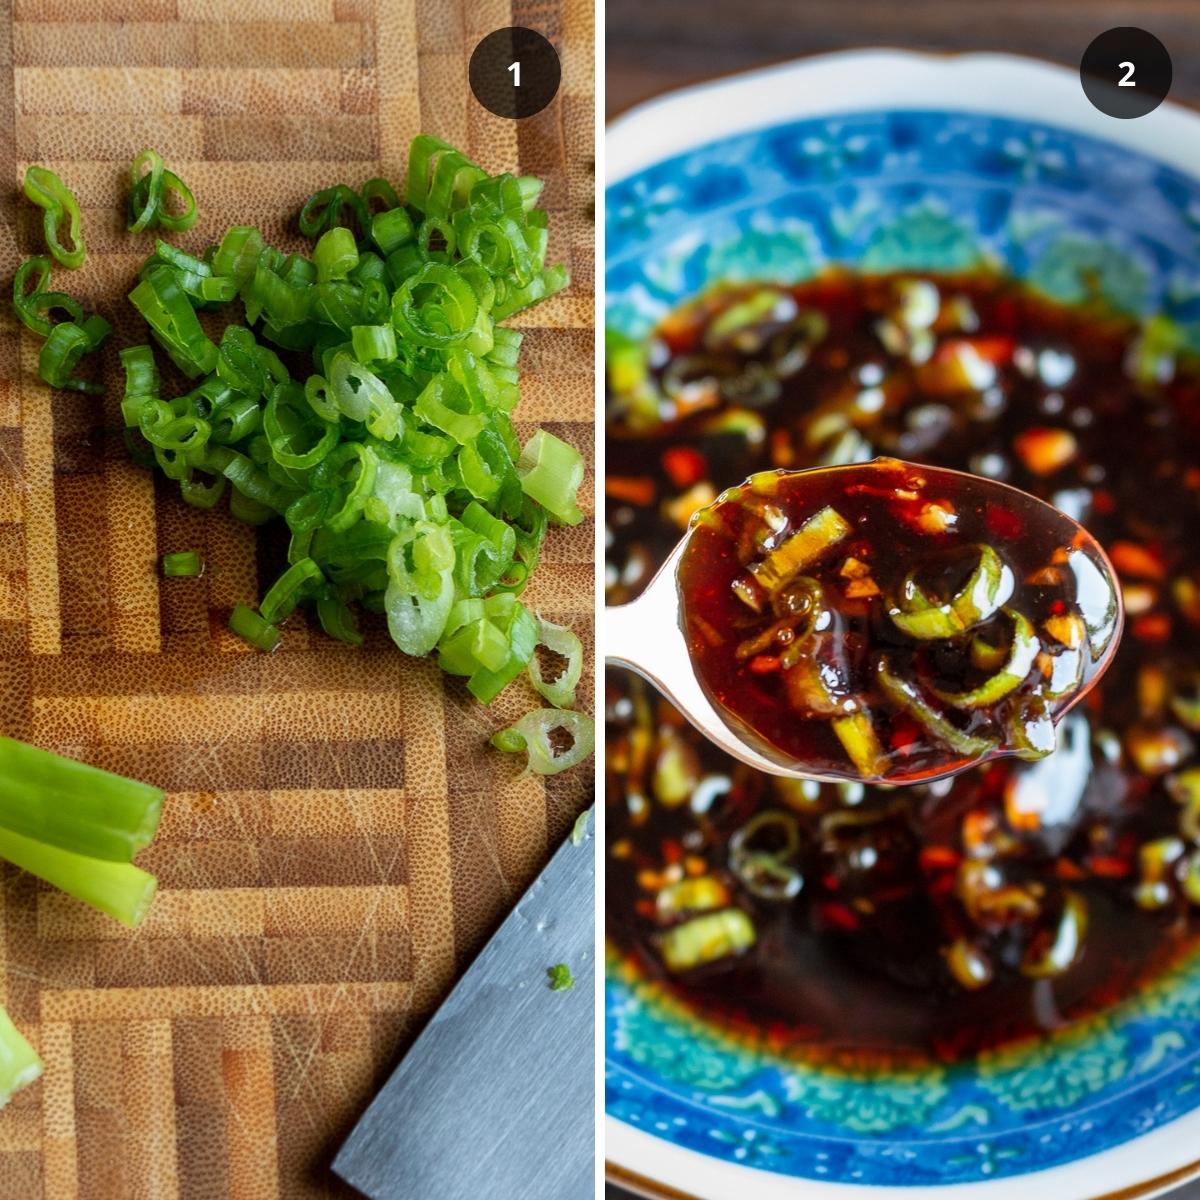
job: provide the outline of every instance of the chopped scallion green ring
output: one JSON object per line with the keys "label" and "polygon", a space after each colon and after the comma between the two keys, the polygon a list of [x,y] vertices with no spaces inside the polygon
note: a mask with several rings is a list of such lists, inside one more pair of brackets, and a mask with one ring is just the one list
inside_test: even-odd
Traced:
{"label": "chopped scallion green ring", "polygon": [[266,652],[274,650],[280,642],[280,631],[243,603],[238,603],[231,614],[229,626],[233,632],[255,647]]}
{"label": "chopped scallion green ring", "polygon": [[198,577],[203,572],[203,561],[200,554],[195,551],[185,551],[166,554],[162,559],[162,571],[164,576],[169,578],[182,577]]}

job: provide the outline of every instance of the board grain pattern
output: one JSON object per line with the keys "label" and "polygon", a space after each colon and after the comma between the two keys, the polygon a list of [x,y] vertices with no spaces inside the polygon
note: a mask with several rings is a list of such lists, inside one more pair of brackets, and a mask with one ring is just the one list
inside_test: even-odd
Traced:
{"label": "board grain pattern", "polygon": [[[583,0],[18,0],[0,7],[0,215],[4,277],[40,245],[40,214],[15,196],[24,167],[33,160],[59,171],[81,200],[90,255],[83,269],[54,279],[114,322],[118,333],[102,364],[110,392],[103,401],[46,390],[36,379],[37,342],[5,309],[0,319],[0,726],[6,733],[162,784],[169,792],[159,838],[138,860],[159,876],[161,891],[148,921],[132,934],[8,867],[0,868],[0,999],[46,1060],[46,1075],[0,1114],[0,1197],[4,1200],[246,1200],[347,1195],[326,1164],[380,1080],[591,797],[589,769],[545,781],[518,778],[519,763],[485,748],[487,735],[533,705],[533,693],[517,683],[488,711],[427,663],[402,658],[377,628],[361,652],[332,641],[295,618],[273,657],[246,650],[224,627],[234,602],[256,598],[276,563],[260,563],[255,534],[223,514],[199,514],[129,463],[118,436],[118,347],[145,339],[123,296],[153,239],[124,232],[124,175],[133,153],[152,144],[196,191],[202,220],[176,242],[195,254],[233,223],[258,223],[273,244],[301,249],[290,223],[301,200],[319,186],[382,174],[401,181],[409,138],[423,130],[450,139],[486,167],[543,175],[552,258],[569,263],[572,288],[518,319],[525,330],[519,432],[542,423],[586,453],[585,507],[591,515],[593,432],[593,11]],[[563,55],[563,88],[550,108],[518,126],[481,110],[466,87],[468,53],[486,32],[516,23],[544,30]],[[592,521],[551,534],[529,601],[547,617],[572,623],[592,644]],[[199,548],[208,565],[201,580],[159,580],[159,554]]]}

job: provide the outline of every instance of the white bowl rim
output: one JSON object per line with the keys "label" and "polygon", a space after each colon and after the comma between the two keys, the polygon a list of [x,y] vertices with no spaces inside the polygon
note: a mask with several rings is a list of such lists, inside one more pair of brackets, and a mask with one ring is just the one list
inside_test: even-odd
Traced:
{"label": "white bowl rim", "polygon": [[[608,125],[605,140],[606,182],[610,186],[654,164],[735,135],[806,118],[856,112],[926,110],[977,113],[1024,120],[1076,132],[1129,149],[1194,177],[1200,144],[1200,116],[1168,101],[1137,121],[1106,117],[1086,101],[1076,71],[1027,57],[988,53],[936,54],[889,50],[852,50],[808,58],[681,89],[635,107]],[[1132,1200],[1157,1195],[1200,1174],[1195,1142],[1200,1134],[1199,1109],[1112,1148],[1049,1169],[980,1182],[936,1186],[938,1200],[1007,1200],[1017,1191],[1023,1200]],[[705,1155],[653,1136],[615,1118],[605,1117],[605,1152],[619,1182],[667,1189],[658,1194],[682,1200],[790,1200],[878,1200],[883,1194],[913,1195],[913,1188],[836,1183],[769,1173]]]}

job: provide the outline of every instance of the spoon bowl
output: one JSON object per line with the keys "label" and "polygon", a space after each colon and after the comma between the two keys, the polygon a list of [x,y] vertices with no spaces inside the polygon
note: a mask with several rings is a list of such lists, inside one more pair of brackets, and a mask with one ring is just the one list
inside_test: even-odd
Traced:
{"label": "spoon bowl", "polygon": [[[790,778],[891,784],[928,782],[1007,755],[1040,758],[1053,749],[1055,727],[1096,684],[1112,661],[1123,627],[1123,609],[1115,572],[1103,549],[1083,527],[1052,506],[1004,483],[956,471],[879,458],[871,463],[759,474],[696,513],[684,536],[642,594],[630,604],[606,609],[606,659],[644,676],[721,750],[761,772]],[[727,681],[748,680],[752,694],[758,685],[722,644],[723,635],[753,619],[739,602],[756,580],[780,579],[778,561],[792,567],[800,551],[865,570],[854,549],[870,562],[873,553],[905,576],[879,590],[868,574],[874,607],[842,601],[860,615],[869,611],[872,635],[884,639],[870,647],[882,681],[895,624],[921,638],[947,637],[939,625],[950,624],[959,644],[990,619],[1012,618],[1014,648],[1021,629],[1029,631],[1020,664],[1022,681],[1030,680],[1036,658],[1053,701],[1038,698],[1042,745],[958,735],[937,712],[944,700],[981,707],[988,687],[965,695],[886,677],[889,698],[904,704],[950,740],[942,753],[918,758],[895,738],[875,769],[847,761],[844,769],[828,755],[805,757],[781,743],[778,730],[818,719],[787,711],[769,727],[753,720],[758,714]],[[927,541],[935,557],[957,521],[963,526],[964,547],[999,563],[986,578],[977,569],[954,597],[925,592],[917,580]],[[770,505],[767,533],[752,527],[766,557],[744,570],[747,539],[744,511],[756,519]],[[839,522],[834,541],[811,550],[812,521],[832,512]],[[1052,652],[1081,664],[1070,686],[1050,689],[1059,672]],[[1008,552],[1004,559],[971,535],[984,528]],[[1053,582],[1076,604],[1074,625],[1053,624],[1068,608]],[[935,657],[935,641],[910,643],[922,661]],[[1024,618],[1014,594],[1045,620],[1041,626]],[[986,721],[970,711],[961,722],[977,730]],[[725,656],[717,676],[705,660]],[[863,621],[847,636],[863,641]],[[846,711],[874,711],[849,700]],[[1044,630],[1053,629],[1074,646],[1057,641]],[[766,656],[766,670],[779,670],[774,656]],[[988,681],[1001,704],[1006,693]],[[941,530],[925,528],[930,519],[942,522]],[[1080,631],[1074,639],[1061,632],[1065,627]],[[804,525],[797,513],[817,516]],[[851,515],[844,522],[833,505]]]}

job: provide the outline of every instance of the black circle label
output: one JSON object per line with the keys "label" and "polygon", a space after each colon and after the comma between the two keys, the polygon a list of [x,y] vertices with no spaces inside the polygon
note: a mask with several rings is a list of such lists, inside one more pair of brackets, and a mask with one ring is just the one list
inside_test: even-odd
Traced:
{"label": "black circle label", "polygon": [[1118,27],[1106,31],[1093,40],[1083,55],[1080,66],[1081,85],[1088,99],[1098,110],[1112,117],[1130,119],[1144,116],[1159,106],[1169,92],[1173,76],[1172,60],[1163,43],[1147,31],[1134,27]]}
{"label": "black circle label", "polygon": [[508,27],[491,32],[477,45],[470,59],[469,80],[471,90],[480,104],[496,115],[511,119],[522,119],[538,113],[549,104],[557,92],[561,78],[561,62],[553,46],[542,34],[524,27]]}

